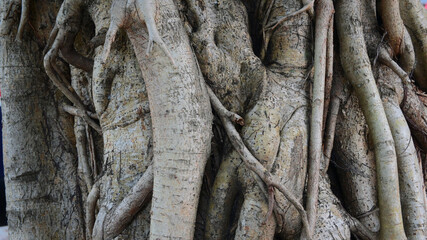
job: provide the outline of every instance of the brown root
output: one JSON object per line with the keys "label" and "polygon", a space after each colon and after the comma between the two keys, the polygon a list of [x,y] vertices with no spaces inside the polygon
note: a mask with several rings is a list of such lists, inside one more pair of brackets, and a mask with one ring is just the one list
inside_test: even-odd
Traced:
{"label": "brown root", "polygon": [[413,71],[415,64],[415,53],[413,44],[409,33],[405,26],[405,31],[403,43],[402,49],[401,47],[402,52],[399,58],[399,64],[405,72],[410,73]]}
{"label": "brown root", "polygon": [[380,0],[379,3],[379,11],[382,18],[384,27],[387,34],[388,41],[392,49],[395,57],[402,52],[402,48],[404,39],[404,34],[405,28],[402,20],[400,16],[399,4],[399,0]]}

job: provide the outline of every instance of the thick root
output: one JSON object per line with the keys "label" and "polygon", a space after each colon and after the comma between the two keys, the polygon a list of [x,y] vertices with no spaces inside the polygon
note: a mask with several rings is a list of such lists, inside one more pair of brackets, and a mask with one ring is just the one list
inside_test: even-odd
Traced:
{"label": "thick root", "polygon": [[106,62],[113,42],[117,33],[120,28],[127,28],[132,21],[131,16],[134,11],[136,11],[140,21],[145,23],[148,31],[149,37],[149,42],[146,51],[147,56],[152,50],[153,44],[155,41],[169,58],[175,66],[175,62],[168,48],[164,42],[161,38],[156,26],[155,20],[155,16],[157,5],[156,0],[138,0],[126,1],[116,0],[112,2],[111,13],[111,17],[110,24],[109,28],[107,32],[106,39],[102,56],[102,61]]}
{"label": "thick root", "polygon": [[210,199],[205,230],[205,239],[219,240],[226,239],[229,233],[228,230],[233,204],[238,191],[237,169],[241,162],[237,152],[233,151],[222,163],[214,182]]}
{"label": "thick root", "polygon": [[358,96],[360,104],[366,118],[368,124],[375,149],[377,168],[378,188],[381,228],[380,233],[381,239],[406,239],[403,226],[400,203],[396,151],[395,152],[393,139],[380,97],[370,65],[362,32],[362,28],[359,13],[360,6],[358,2],[352,2],[338,1],[337,6],[338,33],[340,42],[341,60],[346,76],[353,86]]}
{"label": "thick root", "polygon": [[404,36],[405,28],[402,20],[400,16],[399,5],[399,0],[380,0],[379,3],[379,9],[383,22],[384,27],[387,34],[387,38],[395,56],[399,55],[402,51],[402,47],[404,43]]}
{"label": "thick root", "polygon": [[424,10],[419,0],[399,0],[400,11],[404,23],[408,30],[411,35],[413,45],[414,45],[416,61],[415,72],[414,70],[415,79],[419,86],[425,91],[427,90],[427,27],[426,15],[424,14],[425,8]]}

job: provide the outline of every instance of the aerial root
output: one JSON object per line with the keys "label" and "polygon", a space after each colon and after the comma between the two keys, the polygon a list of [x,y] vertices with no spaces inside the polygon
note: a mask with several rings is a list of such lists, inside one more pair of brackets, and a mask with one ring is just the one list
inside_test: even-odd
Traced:
{"label": "aerial root", "polygon": [[331,155],[333,148],[335,134],[336,124],[340,107],[342,95],[344,89],[343,83],[341,78],[337,77],[334,83],[334,87],[329,112],[329,117],[326,123],[325,137],[324,142],[324,157],[323,159],[324,161],[322,174],[326,174],[330,163]]}
{"label": "aerial root", "polygon": [[350,228],[350,231],[359,238],[363,240],[373,240],[378,239],[377,234],[371,231],[363,224],[356,218],[351,215],[340,205],[340,209],[343,214],[346,221]]}
{"label": "aerial root", "polygon": [[79,169],[83,170],[82,171],[83,177],[82,177],[86,185],[88,192],[92,189],[93,184],[92,171],[89,162],[87,151],[87,142],[88,144],[86,130],[88,128],[87,125],[82,118],[78,117],[77,117],[75,118],[74,119],[74,131],[76,142],[76,146],[78,163]]}
{"label": "aerial root", "polygon": [[[309,152],[309,156],[307,188],[307,197],[306,206],[309,224],[311,233],[314,233],[317,219],[317,210],[319,190],[320,166],[320,162],[323,155],[322,150],[322,136],[324,112],[325,89],[325,85],[327,54],[327,47],[330,25],[334,10],[333,4],[331,0],[319,0],[316,6],[316,13],[314,53],[314,72],[313,89],[311,105],[312,107],[310,125]],[[330,61],[332,60],[332,56],[328,56]],[[306,237],[303,233],[302,240]]]}
{"label": "aerial root", "polygon": [[326,64],[326,68],[325,89],[325,97],[324,110],[323,121],[322,128],[323,126],[322,132],[324,132],[326,124],[327,115],[331,99],[331,95],[333,76],[334,53],[334,47],[333,43],[334,39],[333,37],[334,33],[334,26],[333,22],[334,18],[335,17],[331,16],[328,32],[327,39],[327,43]]}
{"label": "aerial root", "polygon": [[380,96],[371,67],[368,63],[370,62],[363,35],[363,30],[361,24],[354,24],[355,21],[361,22],[361,9],[359,1],[348,1],[340,0],[335,2],[337,12],[336,16],[337,20],[337,29],[340,45],[340,56],[343,69],[347,79],[354,87],[359,103],[368,125],[373,143],[376,162],[376,168],[377,178],[382,179],[377,184],[378,199],[380,210],[381,237],[385,239],[395,238],[396,239],[404,239],[406,238],[403,226],[403,220],[401,210],[400,195],[398,185],[398,177],[397,158],[395,148],[392,144],[382,144],[385,142],[393,142],[393,137]]}
{"label": "aerial root", "polygon": [[62,106],[63,110],[70,114],[74,116],[81,117],[88,116],[93,119],[98,119],[98,115],[97,114],[90,111],[86,111],[84,110],[70,105],[64,104]]}
{"label": "aerial root", "polygon": [[378,57],[380,61],[381,62],[392,70],[401,78],[404,83],[409,83],[411,82],[407,73],[393,60],[384,48],[385,47],[380,47],[379,53]]}
{"label": "aerial root", "polygon": [[28,21],[30,8],[30,0],[22,0],[21,3],[21,14],[20,21],[16,37],[16,40],[21,41],[23,36],[23,33],[25,25]]}
{"label": "aerial root", "polygon": [[[414,71],[414,78],[418,85],[426,92],[427,86],[427,68],[425,67],[427,63],[427,23],[424,12],[421,2],[416,0],[399,0],[399,5],[403,22],[406,27],[411,35],[412,42],[413,48],[415,52],[416,63]],[[402,61],[403,64],[403,58]]]}
{"label": "aerial root", "polygon": [[295,196],[284,186],[280,182],[275,176],[271,174],[249,150],[244,143],[232,122],[226,114],[224,114],[224,106],[220,102],[215,100],[211,98],[212,107],[219,116],[226,132],[234,148],[238,152],[246,167],[257,174],[263,181],[268,187],[273,187],[280,191],[295,207],[301,216],[305,233],[307,237],[307,239],[311,239],[311,234],[308,221],[307,214],[303,207]]}
{"label": "aerial root", "polygon": [[142,176],[127,195],[123,199],[112,211],[107,211],[105,207],[102,207],[98,214],[95,222],[95,215],[96,201],[98,200],[100,193],[98,184],[95,184],[88,196],[87,201],[87,211],[86,215],[88,230],[89,234],[95,239],[113,239],[118,235],[131,223],[134,218],[150,199],[149,198],[153,190],[153,179],[154,181],[152,165],[150,165],[146,170]]}
{"label": "aerial root", "polygon": [[86,133],[88,145],[89,155],[90,153],[91,166],[93,177],[94,178],[96,178],[98,175],[97,165],[96,161],[95,152],[95,148],[92,131],[91,130],[88,125],[88,124],[85,125],[86,129]]}
{"label": "aerial root", "polygon": [[244,119],[240,116],[237,114],[226,109],[222,104],[215,94],[207,84],[206,85],[206,89],[207,87],[208,94],[212,103],[212,105],[217,106],[217,111],[221,111],[218,114],[225,116],[233,122],[242,126],[244,125]]}
{"label": "aerial root", "polygon": [[413,44],[409,33],[405,26],[404,32],[403,45],[401,49],[401,54],[399,58],[399,63],[403,70],[408,73],[412,72],[413,69],[415,65],[415,53]]}
{"label": "aerial root", "polygon": [[114,0],[110,12],[110,19],[111,17],[109,28],[107,32],[102,55],[102,62],[105,63],[107,59],[111,49],[112,44],[115,40],[117,33],[120,28],[127,28],[127,25],[130,21],[131,16],[131,12],[136,10],[136,12],[141,22],[144,21],[147,27],[148,32],[149,36],[149,40],[146,52],[147,56],[151,52],[154,42],[156,42],[168,57],[175,66],[175,62],[168,48],[164,42],[161,38],[159,33],[155,22],[156,4],[156,0],[133,0],[130,2],[119,0]]}
{"label": "aerial root", "polygon": [[[78,29],[77,25],[79,24],[80,18],[79,14],[80,10],[81,0],[73,0],[69,1],[65,1],[62,5],[56,20],[55,26],[52,30],[45,49],[44,63],[45,71],[55,86],[64,94],[67,99],[71,101],[78,110],[65,107],[65,111],[78,114],[85,120],[88,125],[95,129],[98,133],[102,134],[102,129],[98,124],[89,117],[86,107],[82,102],[79,96],[75,92],[64,73],[59,68],[56,64],[56,59],[58,56],[59,51],[64,51],[64,56],[68,56],[68,58],[64,57],[66,61],[68,60],[70,64],[75,64],[85,70],[91,71],[93,64],[92,60],[85,58],[77,53],[72,46],[74,42],[74,37]],[[65,22],[69,23],[69,27],[64,27]],[[67,12],[62,9],[66,7],[69,8]],[[67,32],[67,29],[71,29],[71,32]],[[71,41],[67,43],[66,41]]]}
{"label": "aerial root", "polygon": [[94,129],[101,134],[102,132],[100,126],[96,123],[87,115],[87,111],[79,96],[75,93],[69,82],[67,81],[65,77],[59,70],[55,62],[54,57],[57,53],[57,50],[51,48],[45,56],[44,60],[44,64],[46,72],[49,77],[53,83],[67,98],[69,100],[80,110],[79,113],[83,115],[83,119]]}
{"label": "aerial root", "polygon": [[388,43],[389,43],[393,51],[393,56],[397,56],[402,52],[402,48],[404,39],[405,28],[402,20],[400,16],[399,4],[399,0],[381,0],[379,3],[379,11],[382,18],[384,27],[387,34]]}
{"label": "aerial root", "polygon": [[152,165],[150,165],[146,170],[143,175],[133,187],[132,189],[112,212],[107,214],[106,223],[104,223],[104,227],[105,239],[112,239],[121,233],[131,222],[135,216],[142,208],[148,201],[153,189],[153,179],[154,181]]}
{"label": "aerial root", "polygon": [[92,236],[95,220],[96,204],[99,198],[100,194],[99,185],[95,184],[90,191],[87,198],[86,207],[86,224],[89,235],[90,236]]}

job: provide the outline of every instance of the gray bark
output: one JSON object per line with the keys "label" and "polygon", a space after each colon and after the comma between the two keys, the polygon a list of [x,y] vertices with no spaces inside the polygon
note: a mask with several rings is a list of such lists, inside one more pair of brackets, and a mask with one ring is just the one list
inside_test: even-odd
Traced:
{"label": "gray bark", "polygon": [[[7,17],[6,12],[12,2],[4,0],[1,4],[0,65],[0,71],[2,98],[4,159],[6,175],[5,179],[7,192],[7,205],[10,239],[85,239],[85,234],[83,217],[83,205],[81,192],[78,184],[76,151],[74,147],[73,121],[70,116],[61,110],[61,105],[65,100],[51,84],[44,71],[42,63],[43,57],[37,37],[26,37],[21,43],[17,43],[12,33],[17,31],[14,25],[18,24],[14,15],[17,6],[12,6],[12,14]],[[36,27],[53,24],[47,15],[49,11],[57,11],[59,6],[57,1],[46,1],[40,5],[39,11],[33,11],[33,17],[37,20],[32,23]]]}
{"label": "gray bark", "polygon": [[[298,0],[166,0],[72,0],[56,1],[2,0],[0,7],[0,78],[2,86],[6,178],[11,239],[309,239],[349,239],[353,236],[362,239],[379,239],[395,233],[400,238],[425,239],[426,199],[420,160],[427,144],[427,112],[418,91],[408,80],[415,66],[414,79],[423,87],[424,38],[421,11],[409,0],[393,1],[393,6],[379,8],[374,0],[337,1],[333,3],[338,12],[334,22],[320,13],[320,1]],[[310,148],[317,164],[307,163]],[[384,54],[396,57],[386,64]],[[332,39],[335,26],[340,37]],[[391,36],[382,38],[383,27]],[[346,5],[354,5],[361,11],[355,11]],[[403,219],[399,218],[401,204]]]}

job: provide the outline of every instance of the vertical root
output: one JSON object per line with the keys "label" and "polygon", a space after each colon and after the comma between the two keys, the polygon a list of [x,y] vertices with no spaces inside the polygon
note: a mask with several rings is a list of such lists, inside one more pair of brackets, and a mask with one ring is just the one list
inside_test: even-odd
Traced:
{"label": "vertical root", "polygon": [[384,27],[387,34],[388,41],[394,53],[393,55],[396,56],[400,54],[404,39],[404,34],[405,28],[402,20],[400,16],[399,4],[399,0],[381,0],[379,3],[379,11],[381,15],[383,22]]}
{"label": "vertical root", "polygon": [[406,239],[403,227],[403,222],[401,212],[399,188],[396,154],[392,135],[380,97],[370,65],[370,62],[366,50],[360,16],[360,3],[356,1],[349,2],[341,0],[337,2],[337,26],[340,43],[341,56],[341,61],[347,78],[354,87],[358,97],[360,105],[368,124],[374,145],[377,169],[378,189],[381,229],[380,231],[381,239]]}
{"label": "vertical root", "polygon": [[326,124],[327,115],[331,98],[331,93],[333,77],[334,54],[334,47],[333,43],[334,39],[334,18],[332,15],[329,25],[327,40],[327,45],[326,64],[326,68],[325,89],[325,94],[323,124],[322,123],[323,128],[322,132],[323,132]]}
{"label": "vertical root", "polygon": [[86,127],[84,121],[79,117],[77,117],[73,120],[75,120],[74,129],[76,140],[76,145],[78,157],[78,164],[82,169],[83,174],[83,178],[87,186],[88,190],[92,189],[93,182],[92,173],[89,163],[89,159],[87,153],[87,146],[88,144],[86,136]]}
{"label": "vertical root", "polygon": [[394,139],[397,153],[398,153],[398,160],[400,187],[402,209],[403,213],[405,230],[409,239],[426,239],[426,214],[424,206],[424,202],[425,194],[423,188],[423,181],[417,154],[411,134],[405,118],[399,107],[391,102],[386,100],[384,106]]}
{"label": "vertical root", "polygon": [[21,3],[21,16],[19,25],[16,37],[17,40],[20,41],[22,40],[24,28],[26,23],[28,22],[30,7],[30,0],[22,0]]}
{"label": "vertical root", "polygon": [[413,69],[415,65],[415,53],[413,44],[409,33],[405,26],[405,30],[403,43],[403,47],[401,48],[402,52],[399,59],[399,63],[403,70],[409,74]]}
{"label": "vertical root", "polygon": [[99,198],[100,194],[100,192],[98,184],[95,184],[88,195],[86,205],[86,222],[87,230],[89,234],[90,237],[91,235],[92,237],[95,220],[96,208],[96,204]]}
{"label": "vertical root", "polygon": [[405,92],[405,96],[401,104],[401,107],[408,122],[411,128],[414,137],[420,145],[422,149],[427,149],[427,113],[426,109],[424,105],[420,100],[411,84],[405,84],[404,86]]}
{"label": "vertical root", "polygon": [[328,0],[322,0],[317,3],[316,8],[315,44],[314,67],[315,71],[314,76],[311,120],[310,126],[309,153],[309,163],[307,189],[307,201],[306,206],[310,229],[310,232],[313,233],[315,228],[316,220],[318,198],[318,194],[320,170],[320,160],[322,156],[322,129],[324,104],[325,88],[326,57],[327,49],[327,41],[329,25],[334,10],[332,1]]}
{"label": "vertical root", "polygon": [[336,125],[341,102],[342,95],[344,90],[343,87],[343,80],[341,76],[334,78],[334,87],[329,112],[329,117],[326,125],[324,145],[324,162],[322,166],[322,174],[326,174],[327,169],[328,170],[332,152],[335,134]]}
{"label": "vertical root", "polygon": [[424,91],[427,90],[427,27],[427,23],[423,8],[419,0],[399,0],[400,12],[404,23],[412,37],[412,42],[414,46],[415,51],[416,63],[414,75],[415,75],[415,80]]}
{"label": "vertical root", "polygon": [[241,161],[235,150],[222,162],[214,183],[211,196],[209,201],[209,205],[205,229],[205,239],[219,240],[226,239],[228,233],[229,221],[230,221],[233,204],[238,191],[237,167]]}
{"label": "vertical root", "polygon": [[214,109],[219,115],[227,134],[233,146],[238,153],[248,169],[249,169],[258,175],[265,183],[268,187],[273,186],[285,196],[295,207],[301,216],[304,228],[305,235],[307,239],[311,239],[311,235],[310,226],[308,222],[307,214],[303,207],[299,202],[297,198],[284,186],[280,182],[276,177],[271,174],[249,150],[245,145],[242,139],[231,121],[224,115],[220,115],[224,111],[220,111],[221,106],[215,105],[217,101],[211,101],[212,105]]}

